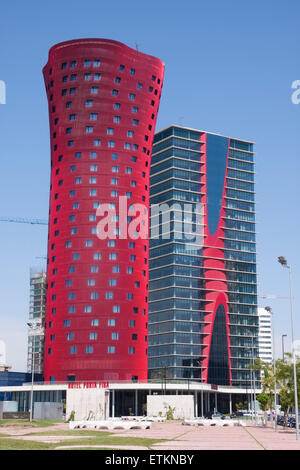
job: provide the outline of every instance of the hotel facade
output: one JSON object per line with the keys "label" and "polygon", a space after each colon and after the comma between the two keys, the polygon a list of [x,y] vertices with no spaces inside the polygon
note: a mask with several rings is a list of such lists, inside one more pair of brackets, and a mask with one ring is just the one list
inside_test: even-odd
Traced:
{"label": "hotel facade", "polygon": [[184,127],[171,126],[155,134],[152,155],[150,187],[151,219],[152,235],[150,239],[149,310],[149,378],[194,379],[204,383],[250,388],[251,376],[248,366],[258,354],[257,344],[258,326],[257,298],[254,166],[253,143]]}

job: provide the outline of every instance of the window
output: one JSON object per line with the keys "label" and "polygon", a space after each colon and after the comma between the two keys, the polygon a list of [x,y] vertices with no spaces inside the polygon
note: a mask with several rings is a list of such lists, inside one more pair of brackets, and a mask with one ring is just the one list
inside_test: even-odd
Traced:
{"label": "window", "polygon": [[89,339],[92,340],[96,340],[98,335],[97,332],[91,332],[89,336]]}
{"label": "window", "polygon": [[95,300],[99,298],[99,296],[98,292],[92,292],[90,296],[91,300]]}
{"label": "window", "polygon": [[100,254],[102,253],[97,252],[99,253],[94,253],[93,258],[95,260],[101,260],[102,255]]}
{"label": "window", "polygon": [[99,326],[99,320],[97,319],[92,319],[91,322],[91,326]]}
{"label": "window", "polygon": [[84,66],[87,67],[91,65],[91,61],[87,59],[85,60],[84,61]]}
{"label": "window", "polygon": [[133,294],[131,293],[127,293],[126,297],[128,301],[129,300],[132,300],[133,298]]}
{"label": "window", "polygon": [[88,107],[92,106],[93,102],[93,100],[89,99],[90,100],[86,100],[85,105],[87,107]]}
{"label": "window", "polygon": [[116,286],[117,284],[117,280],[115,279],[110,279],[109,282],[109,286]]}
{"label": "window", "polygon": [[70,77],[72,81],[76,80],[77,79],[77,75],[75,74],[71,74],[71,77]]}
{"label": "window", "polygon": [[120,313],[120,306],[118,305],[114,305],[113,308],[113,313]]}
{"label": "window", "polygon": [[100,65],[100,60],[95,59],[93,65],[95,67],[99,67]]}
{"label": "window", "polygon": [[93,94],[97,94],[99,89],[99,87],[97,86],[92,86],[91,89],[91,93]]}
{"label": "window", "polygon": [[138,111],[138,107],[137,106],[133,106],[132,108],[132,112],[135,113],[139,112]]}
{"label": "window", "polygon": [[74,260],[79,260],[80,258],[80,254],[78,253],[73,253],[72,258]]}
{"label": "window", "polygon": [[116,103],[115,102],[114,107],[115,110],[120,109],[120,103]]}
{"label": "window", "polygon": [[115,83],[120,83],[121,82],[121,78],[120,77],[116,77],[115,79]]}
{"label": "window", "polygon": [[66,108],[71,108],[72,107],[72,103],[73,102],[69,101],[67,102],[66,103]]}
{"label": "window", "polygon": [[116,324],[116,320],[114,319],[108,319],[108,326],[110,326],[114,327]]}
{"label": "window", "polygon": [[97,152],[93,151],[91,151],[89,155],[90,159],[96,159],[97,157]]}
{"label": "window", "polygon": [[93,245],[93,241],[91,240],[86,240],[85,243],[85,247],[92,247]]}
{"label": "window", "polygon": [[138,125],[139,124],[139,120],[135,119],[133,119],[132,122],[133,125]]}
{"label": "window", "polygon": [[119,340],[119,333],[113,332],[112,335],[112,340]]}
{"label": "window", "polygon": [[124,145],[124,149],[126,149],[130,150],[131,148],[131,144],[127,142],[125,142]]}
{"label": "window", "polygon": [[105,294],[105,298],[108,299],[113,299],[113,292],[106,292]]}
{"label": "window", "polygon": [[81,157],[81,152],[76,152],[75,154],[75,158],[78,159],[82,158]]}
{"label": "window", "polygon": [[118,178],[112,178],[111,181],[112,186],[113,185],[117,185],[118,183]]}
{"label": "window", "polygon": [[129,323],[130,328],[131,327],[135,327],[135,320],[130,320]]}
{"label": "window", "polygon": [[70,354],[76,354],[77,352],[77,346],[71,346],[70,349]]}
{"label": "window", "polygon": [[91,313],[92,311],[92,307],[88,305],[85,305],[84,308],[84,313]]}
{"label": "window", "polygon": [[71,320],[64,320],[63,325],[63,326],[68,327],[71,325]]}
{"label": "window", "polygon": [[115,123],[120,123],[121,119],[121,117],[119,116],[114,116],[113,121]]}
{"label": "window", "polygon": [[93,273],[97,273],[99,271],[99,267],[98,266],[94,266],[94,265],[90,267],[90,272]]}
{"label": "window", "polygon": [[98,118],[98,113],[91,113],[90,116],[90,120],[97,120]]}
{"label": "window", "polygon": [[85,351],[88,355],[89,354],[93,353],[93,346],[87,346],[85,347]]}
{"label": "window", "polygon": [[95,279],[88,279],[87,284],[89,286],[94,286],[95,284]]}
{"label": "window", "polygon": [[115,141],[108,141],[108,147],[110,148],[114,148],[115,146]]}
{"label": "window", "polygon": [[91,78],[91,73],[85,73],[84,76],[85,81],[86,80],[90,80]]}
{"label": "window", "polygon": [[69,93],[70,95],[74,95],[76,91],[76,88],[70,88]]}
{"label": "window", "polygon": [[94,142],[94,146],[100,146],[101,144],[101,140],[99,139],[95,139]]}
{"label": "window", "polygon": [[95,189],[90,189],[89,191],[89,195],[92,196],[92,197],[97,196],[97,190]]}
{"label": "window", "polygon": [[128,131],[127,132],[127,136],[129,137],[133,137],[134,135],[134,131],[130,130]]}
{"label": "window", "polygon": [[92,127],[94,126],[86,126],[86,133],[92,133],[94,128]]}
{"label": "window", "polygon": [[73,68],[76,66],[76,61],[74,60],[70,62],[70,67]]}
{"label": "window", "polygon": [[129,94],[129,99],[131,100],[135,100],[136,95],[132,93]]}
{"label": "window", "polygon": [[112,271],[114,273],[120,273],[120,266],[113,266]]}
{"label": "window", "polygon": [[67,68],[67,64],[65,61],[63,64],[62,62],[61,69],[66,69]]}
{"label": "window", "polygon": [[135,348],[133,347],[129,347],[129,354],[134,354],[135,352]]}
{"label": "window", "polygon": [[143,88],[143,84],[142,83],[138,83],[137,85],[137,89],[142,89]]}
{"label": "window", "polygon": [[109,354],[114,354],[115,352],[115,346],[108,346],[107,351]]}
{"label": "window", "polygon": [[74,340],[74,333],[68,333],[67,336],[67,340],[69,340],[67,341]]}
{"label": "window", "polygon": [[98,81],[99,80],[101,79],[101,74],[99,73],[95,73],[94,76],[94,80]]}
{"label": "window", "polygon": [[124,71],[125,70],[125,66],[124,65],[120,65],[119,69],[120,71]]}
{"label": "window", "polygon": [[112,91],[112,95],[117,96],[118,94],[118,90],[114,89]]}
{"label": "window", "polygon": [[74,306],[69,306],[68,309],[68,313],[75,313],[76,311],[76,307]]}
{"label": "window", "polygon": [[110,135],[114,134],[114,129],[112,128],[107,128],[107,134]]}

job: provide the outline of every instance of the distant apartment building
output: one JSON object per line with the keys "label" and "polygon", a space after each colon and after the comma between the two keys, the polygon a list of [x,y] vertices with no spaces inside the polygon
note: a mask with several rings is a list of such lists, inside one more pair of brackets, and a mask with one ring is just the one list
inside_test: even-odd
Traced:
{"label": "distant apartment building", "polygon": [[44,326],[46,303],[46,272],[38,272],[32,269],[30,275],[30,299],[28,329],[28,342],[27,365],[27,372],[32,372],[33,368],[35,373],[42,374],[44,366]]}
{"label": "distant apartment building", "polygon": [[267,311],[263,308],[258,308],[259,324],[258,340],[259,356],[260,359],[265,362],[271,363],[273,359],[272,336],[272,313]]}

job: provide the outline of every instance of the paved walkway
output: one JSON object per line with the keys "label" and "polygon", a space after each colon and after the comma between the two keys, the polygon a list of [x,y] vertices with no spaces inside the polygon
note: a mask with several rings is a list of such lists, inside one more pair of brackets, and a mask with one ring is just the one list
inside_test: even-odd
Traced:
{"label": "paved walkway", "polygon": [[[114,436],[127,437],[134,437],[158,439],[164,439],[167,441],[151,445],[151,451],[170,450],[176,450],[180,451],[189,450],[300,450],[300,441],[296,440],[295,429],[286,429],[279,427],[277,432],[271,427],[256,426],[250,423],[247,427],[226,427],[210,426],[204,427],[188,426],[184,426],[178,421],[171,421],[162,423],[152,423],[151,429],[143,430],[126,430],[122,431],[118,430],[112,431]],[[23,428],[8,426],[4,428],[0,428],[0,432],[14,438],[59,444],[60,440],[70,440],[70,446],[59,446],[56,448],[68,448],[72,447],[72,439],[84,438],[90,436],[78,435],[74,429],[72,435],[59,435],[51,436],[51,431],[55,431],[69,430],[69,426],[66,422],[46,428]],[[130,450],[142,450],[147,449],[142,446],[104,445],[98,446],[90,445],[87,447],[108,448],[115,448]],[[46,433],[41,436],[36,435],[24,436],[29,433]],[[83,442],[78,448],[86,447]]]}
{"label": "paved walkway", "polygon": [[167,442],[159,443],[152,446],[152,450],[300,450],[300,441],[296,441],[295,430],[284,430],[280,428],[277,433],[270,427],[265,428],[261,426],[250,425],[246,427],[206,427],[184,426],[178,422],[166,422],[164,423],[153,423],[151,429],[147,430],[131,430],[122,432],[115,431],[116,435],[121,436],[144,437],[160,439],[167,439]]}

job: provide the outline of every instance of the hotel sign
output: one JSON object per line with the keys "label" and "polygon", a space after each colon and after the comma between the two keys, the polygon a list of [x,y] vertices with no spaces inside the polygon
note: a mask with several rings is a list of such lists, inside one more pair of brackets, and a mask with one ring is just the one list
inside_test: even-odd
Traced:
{"label": "hotel sign", "polygon": [[86,389],[105,388],[109,388],[109,382],[69,382],[68,384],[68,388],[71,389]]}

